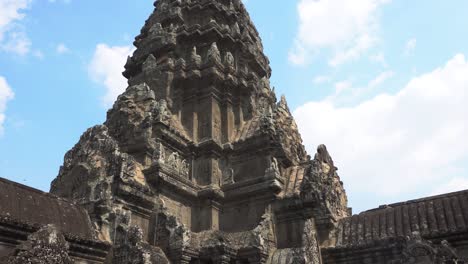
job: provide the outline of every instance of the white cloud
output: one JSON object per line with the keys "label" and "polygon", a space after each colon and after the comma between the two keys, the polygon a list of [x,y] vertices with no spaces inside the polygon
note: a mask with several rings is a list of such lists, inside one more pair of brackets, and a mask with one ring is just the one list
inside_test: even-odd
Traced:
{"label": "white cloud", "polygon": [[288,54],[288,58],[289,62],[295,65],[305,65],[309,59],[310,55],[310,51],[307,51],[301,43],[297,40],[296,39],[294,49],[289,52]]}
{"label": "white cloud", "polygon": [[329,65],[335,67],[340,65],[348,61],[357,59],[366,51],[374,45],[376,41],[375,37],[367,34],[364,34],[354,41],[356,42],[352,45],[346,48],[342,49],[338,49],[333,57],[329,61]]}
{"label": "white cloud", "polygon": [[21,12],[29,7],[31,0],[0,0],[0,49],[8,52],[12,52],[20,55],[24,55],[28,53],[32,44],[21,27],[15,24],[16,23],[24,18],[25,14]]}
{"label": "white cloud", "polygon": [[14,53],[23,56],[29,53],[31,48],[31,42],[24,32],[22,31],[16,31],[12,32],[8,32],[8,38],[5,42],[1,44],[4,51]]}
{"label": "white cloud", "polygon": [[331,81],[331,77],[329,76],[323,75],[319,75],[321,76],[316,76],[313,81],[315,85],[316,84],[320,84],[327,83]]}
{"label": "white cloud", "polygon": [[379,26],[378,11],[382,5],[391,1],[389,0],[301,0],[297,8],[299,16],[299,29],[296,37],[295,44],[289,55],[290,61],[295,64],[304,64],[308,59],[311,53],[323,48],[331,49],[334,53],[329,62],[330,65],[337,66],[350,60],[358,58],[366,51],[375,45],[378,40],[378,32]]}
{"label": "white cloud", "polygon": [[394,72],[392,71],[386,71],[384,72],[383,72],[377,76],[372,80],[369,82],[368,86],[372,88],[378,86],[387,80],[393,77],[394,76]]}
{"label": "white cloud", "polygon": [[29,6],[30,0],[0,0],[0,40],[2,40],[3,36],[3,34],[7,28],[7,27],[11,22],[20,20],[24,18],[24,14],[19,11],[26,9]]}
{"label": "white cloud", "polygon": [[[381,94],[350,107],[339,106],[333,96],[318,102],[311,102],[297,108],[294,113],[306,146],[309,151],[313,151],[317,145],[323,143],[327,144],[336,164],[340,167],[341,175],[349,192],[362,195],[366,194],[382,198],[419,192],[429,194],[436,190],[440,182],[448,182],[447,187],[442,191],[449,191],[462,180],[453,177],[463,175],[463,182],[468,181],[468,176],[460,173],[468,163],[468,117],[468,63],[463,55],[459,54],[447,62],[444,66],[426,74],[414,78],[396,94]],[[376,84],[394,74],[390,72],[380,74],[372,83]]]}
{"label": "white cloud", "polygon": [[69,52],[69,48],[63,43],[59,43],[61,44],[58,44],[56,48],[56,52],[59,54],[64,54]]}
{"label": "white cloud", "polygon": [[335,90],[336,94],[342,94],[343,92],[352,88],[352,82],[348,80],[344,80],[346,81],[342,81],[335,83]]}
{"label": "white cloud", "polygon": [[416,38],[412,38],[408,40],[405,46],[405,48],[404,52],[405,56],[408,56],[413,54],[415,49],[416,49],[417,44],[417,40]]}
{"label": "white cloud", "polygon": [[438,187],[433,191],[431,195],[438,195],[447,193],[452,192],[464,190],[468,189],[468,179],[466,178],[459,177],[455,177],[443,185]]}
{"label": "white cloud", "polygon": [[98,44],[93,57],[89,65],[88,70],[91,77],[94,81],[104,86],[106,90],[106,93],[102,99],[105,106],[107,107],[111,106],[117,97],[123,92],[124,92],[127,86],[127,80],[122,75],[127,58],[133,51],[132,47],[128,46],[115,46],[111,47],[105,44]]}
{"label": "white cloud", "polygon": [[0,76],[0,135],[4,134],[3,133],[3,124],[5,120],[5,110],[6,112],[7,103],[9,100],[13,99],[14,95],[14,94],[12,90],[4,77]]}
{"label": "white cloud", "polygon": [[380,86],[385,82],[393,77],[395,74],[394,72],[389,70],[380,73],[375,77],[369,81],[366,85],[356,86],[353,84],[353,80],[349,79],[334,83],[334,93],[328,96],[324,101],[332,101],[336,106],[347,105],[355,102],[366,96],[368,96],[373,93],[374,88]]}
{"label": "white cloud", "polygon": [[369,57],[370,61],[377,63],[383,66],[384,67],[388,67],[388,66],[384,53],[380,52],[375,54]]}

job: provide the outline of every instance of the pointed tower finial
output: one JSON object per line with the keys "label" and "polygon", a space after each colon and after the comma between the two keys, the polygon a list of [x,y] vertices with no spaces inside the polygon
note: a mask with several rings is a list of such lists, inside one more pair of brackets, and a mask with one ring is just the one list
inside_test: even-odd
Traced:
{"label": "pointed tower finial", "polygon": [[279,107],[286,109],[288,109],[288,106],[286,98],[284,94],[280,96],[282,97],[281,98],[279,103]]}

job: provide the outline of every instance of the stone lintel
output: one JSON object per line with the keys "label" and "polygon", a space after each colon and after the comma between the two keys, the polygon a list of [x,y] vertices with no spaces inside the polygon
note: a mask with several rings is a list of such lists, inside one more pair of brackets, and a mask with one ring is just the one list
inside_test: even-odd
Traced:
{"label": "stone lintel", "polygon": [[148,182],[155,188],[159,190],[163,188],[168,188],[173,191],[184,196],[191,198],[196,198],[198,195],[198,191],[201,189],[195,185],[191,180],[184,178],[176,174],[172,174],[165,173],[163,169],[159,163],[155,163],[153,167],[145,171],[145,174]]}
{"label": "stone lintel", "polygon": [[223,185],[222,188],[225,194],[225,200],[228,201],[240,198],[243,198],[252,196],[256,196],[264,194],[268,194],[274,197],[280,192],[283,185],[279,179],[275,178],[262,177],[258,177],[252,179],[234,183]]}
{"label": "stone lintel", "polygon": [[205,139],[200,141],[197,145],[197,152],[201,155],[207,155],[207,154],[214,157],[221,157],[222,155],[223,150],[223,146],[214,140],[212,139]]}

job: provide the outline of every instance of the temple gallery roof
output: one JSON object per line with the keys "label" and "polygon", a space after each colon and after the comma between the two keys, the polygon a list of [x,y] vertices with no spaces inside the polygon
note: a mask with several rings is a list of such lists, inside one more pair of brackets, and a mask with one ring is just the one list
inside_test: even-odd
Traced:
{"label": "temple gallery roof", "polygon": [[0,220],[4,222],[12,222],[41,227],[45,225],[52,224],[64,233],[77,236],[83,239],[94,239],[94,232],[90,222],[88,214],[85,210],[66,200],[55,196],[51,194],[40,191],[36,189],[0,178]]}
{"label": "temple gallery roof", "polygon": [[337,244],[338,247],[350,247],[363,245],[391,238],[411,236],[414,232],[418,232],[422,237],[429,238],[434,238],[441,237],[445,239],[453,234],[468,234],[468,190],[409,201],[405,202],[381,206],[379,208],[367,211],[341,220],[336,234]]}

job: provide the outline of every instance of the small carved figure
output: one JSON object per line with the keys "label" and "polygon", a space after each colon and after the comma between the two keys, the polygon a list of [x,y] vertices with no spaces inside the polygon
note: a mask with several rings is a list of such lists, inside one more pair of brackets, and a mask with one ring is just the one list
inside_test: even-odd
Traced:
{"label": "small carved figure", "polygon": [[167,160],[167,164],[173,168],[177,168],[178,157],[178,153],[177,152],[173,152],[168,158]]}
{"label": "small carved figure", "polygon": [[160,11],[165,12],[167,12],[168,8],[168,4],[165,2],[161,2],[161,4],[159,6]]}
{"label": "small carved figure", "polygon": [[189,173],[189,164],[185,161],[187,160],[182,160],[180,164],[180,168],[179,172],[184,175],[188,175]]}
{"label": "small carved figure", "polygon": [[178,27],[179,26],[174,26],[174,25],[172,22],[169,26],[169,32],[174,33],[177,31]]}
{"label": "small carved figure", "polygon": [[276,130],[275,125],[275,121],[272,108],[268,105],[269,106],[263,107],[265,109],[261,109],[262,113],[260,118],[261,126],[261,131],[264,133],[273,132],[273,134]]}
{"label": "small carved figure", "polygon": [[229,169],[225,170],[223,180],[223,185],[230,184],[234,183],[234,170],[231,168],[227,168]]}
{"label": "small carved figure", "polygon": [[263,77],[260,82],[260,86],[261,90],[264,94],[269,94],[270,92],[270,83],[268,79],[269,78]]}
{"label": "small carved figure", "polygon": [[221,61],[221,57],[220,52],[215,41],[211,45],[210,49],[208,50],[207,59],[208,61],[215,62],[219,62]]}
{"label": "small carved figure", "polygon": [[278,102],[278,107],[279,107],[285,110],[289,111],[289,109],[285,95],[282,95],[279,104]]}
{"label": "small carved figure", "polygon": [[148,71],[148,70],[153,68],[156,67],[157,63],[156,59],[153,54],[150,54],[147,58],[143,64],[143,69],[144,71]]}
{"label": "small carved figure", "polygon": [[215,161],[212,166],[212,177],[217,180],[215,181],[219,184],[217,185],[220,185],[221,179],[221,172],[219,168],[219,166]]}
{"label": "small carved figure", "polygon": [[167,102],[163,99],[164,100],[160,100],[156,105],[155,109],[156,119],[157,119],[162,122],[165,122],[169,120],[171,116],[170,112],[167,105]]}
{"label": "small carved figure", "polygon": [[280,174],[278,161],[277,160],[275,157],[271,157],[269,164],[265,172],[268,175],[278,175]]}
{"label": "small carved figure", "polygon": [[231,31],[233,36],[235,36],[235,37],[240,35],[241,33],[240,28],[237,22],[233,25],[233,26]]}
{"label": "small carved figure", "polygon": [[235,61],[234,57],[231,52],[227,51],[229,52],[226,52],[224,61],[225,61],[226,66],[233,69],[235,66]]}
{"label": "small carved figure", "polygon": [[334,163],[330,155],[329,154],[327,149],[325,145],[321,145],[317,147],[317,152],[315,156],[315,160],[318,160],[322,165],[322,169],[324,173],[330,175],[334,174],[337,169],[334,165]]}
{"label": "small carved figure", "polygon": [[163,29],[161,24],[160,23],[156,23],[150,28],[149,33],[154,35],[159,36],[163,35],[164,31],[164,29]]}
{"label": "small carved figure", "polygon": [[191,62],[195,64],[196,65],[200,65],[202,60],[200,55],[197,54],[197,50],[196,46],[194,46],[191,53]]}
{"label": "small carved figure", "polygon": [[235,11],[235,9],[234,5],[232,1],[230,1],[229,8],[230,11]]}
{"label": "small carved figure", "polygon": [[271,163],[271,167],[269,167],[275,171],[279,171],[279,168],[277,159],[274,157],[272,157]]}

